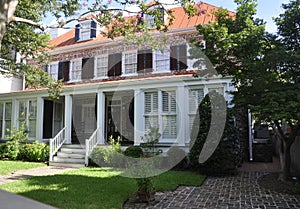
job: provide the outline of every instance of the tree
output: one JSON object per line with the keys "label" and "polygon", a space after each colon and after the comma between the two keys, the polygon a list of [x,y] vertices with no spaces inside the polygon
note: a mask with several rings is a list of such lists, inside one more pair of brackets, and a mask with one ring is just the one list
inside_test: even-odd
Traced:
{"label": "tree", "polygon": [[[278,36],[266,32],[264,24],[262,20],[253,19],[256,12],[256,0],[235,0],[238,5],[236,16],[234,17],[229,16],[226,10],[221,10],[216,13],[217,21],[210,25],[198,27],[199,33],[204,35],[206,43],[205,53],[216,67],[218,72],[227,75],[232,75],[237,90],[234,94],[234,103],[236,108],[244,107],[250,108],[258,120],[264,120],[274,124],[275,130],[278,130],[280,138],[284,146],[283,179],[288,180],[291,174],[290,169],[291,162],[290,151],[291,146],[295,140],[297,132],[300,130],[300,98],[298,93],[300,89],[299,82],[300,77],[299,62],[299,14],[299,0],[293,0],[288,4],[283,5],[285,12],[278,17],[276,21],[278,28]],[[287,123],[291,128],[291,133],[287,135],[283,131],[281,126],[283,122]]]}
{"label": "tree", "polygon": [[[45,86],[49,88],[54,97],[58,97],[61,83],[52,79],[43,71],[34,69],[30,67],[22,62],[16,62],[16,54],[21,55],[21,60],[28,58],[39,58],[40,69],[47,61],[47,45],[49,38],[45,31],[50,26],[46,26],[41,23],[44,17],[51,15],[56,18],[58,25],[53,27],[69,28],[68,23],[79,20],[91,12],[94,16],[103,27],[102,34],[112,39],[118,36],[128,37],[129,40],[139,40],[142,42],[145,38],[137,38],[136,34],[146,34],[146,39],[150,37],[148,32],[154,29],[161,31],[166,31],[173,20],[172,11],[165,8],[163,4],[158,1],[154,1],[150,4],[145,1],[135,0],[109,0],[105,1],[101,0],[88,1],[76,0],[2,0],[0,3],[0,56],[2,59],[0,61],[1,73],[8,75],[21,76],[25,75],[27,87],[34,88]],[[173,4],[180,4],[184,7],[187,14],[192,15],[198,10],[193,6],[194,0],[175,0]],[[150,25],[146,23],[143,16],[147,14],[154,17],[154,23]],[[163,21],[163,14],[162,10],[168,14],[169,21]],[[125,18],[123,13],[128,13],[134,18]],[[133,6],[139,8],[134,11],[127,8]],[[155,41],[155,39],[150,40]]]}

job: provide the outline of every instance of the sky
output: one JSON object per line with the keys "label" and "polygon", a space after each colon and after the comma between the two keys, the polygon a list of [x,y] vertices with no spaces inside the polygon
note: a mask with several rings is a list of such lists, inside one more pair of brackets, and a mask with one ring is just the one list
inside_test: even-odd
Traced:
{"label": "sky", "polygon": [[[275,25],[273,20],[271,18],[276,17],[280,14],[284,12],[283,11],[282,6],[281,8],[282,3],[287,3],[290,1],[288,0],[258,0],[257,15],[258,18],[263,19],[266,23],[266,29],[268,32],[275,33],[276,31],[276,25]],[[236,5],[233,0],[203,0],[203,2],[216,6],[225,8],[231,11],[236,11]],[[54,22],[50,23],[53,19],[54,18],[50,19],[47,18],[44,22],[44,23],[49,24],[54,24],[52,23]],[[161,0],[169,2],[174,0]],[[194,0],[197,2],[200,0]]]}
{"label": "sky", "polygon": [[[257,17],[264,20],[266,22],[267,22],[266,26],[266,30],[269,32],[275,33],[276,31],[276,26],[271,18],[276,17],[280,14],[283,13],[283,9],[281,7],[282,3],[287,3],[290,1],[288,0],[258,0],[257,13]],[[233,0],[204,0],[205,3],[208,3],[212,5],[221,7],[226,8],[231,11],[235,11],[236,7],[236,5]]]}

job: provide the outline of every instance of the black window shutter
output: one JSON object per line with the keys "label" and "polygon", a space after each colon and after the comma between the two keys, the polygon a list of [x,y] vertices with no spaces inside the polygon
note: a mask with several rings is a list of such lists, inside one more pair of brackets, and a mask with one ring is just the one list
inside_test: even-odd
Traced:
{"label": "black window shutter", "polygon": [[151,72],[153,67],[152,64],[152,51],[150,50],[141,50],[139,51],[138,52],[138,56],[137,71],[138,73],[142,73]]}
{"label": "black window shutter", "polygon": [[75,27],[75,42],[77,42],[78,41],[80,37],[79,38],[80,30],[80,24],[77,24]]}
{"label": "black window shutter", "polygon": [[187,49],[186,45],[179,45],[175,46],[171,46],[170,49],[171,50],[170,57],[170,70],[180,70],[187,69]]}
{"label": "black window shutter", "polygon": [[121,68],[122,63],[121,62],[122,58],[122,54],[120,53],[116,53],[118,54],[110,54],[108,57],[108,76],[120,76],[122,71]]}
{"label": "black window shutter", "polygon": [[82,75],[81,73],[82,79],[93,79],[94,75],[94,59],[96,58],[86,58],[82,59]]}
{"label": "black window shutter", "polygon": [[96,22],[92,20],[91,23],[91,29],[90,38],[96,38],[96,26],[97,28]]}
{"label": "black window shutter", "polygon": [[62,62],[59,62],[58,76],[58,80],[62,79],[60,80],[64,81],[69,81],[69,69],[70,61],[66,61]]}

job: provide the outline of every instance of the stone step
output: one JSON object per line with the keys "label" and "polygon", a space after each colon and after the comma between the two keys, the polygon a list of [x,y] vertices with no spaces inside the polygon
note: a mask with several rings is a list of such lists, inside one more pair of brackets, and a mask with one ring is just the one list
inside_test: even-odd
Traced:
{"label": "stone step", "polygon": [[85,154],[85,149],[81,149],[67,148],[61,148],[59,152],[75,154]]}
{"label": "stone step", "polygon": [[52,166],[65,167],[76,168],[80,168],[85,167],[85,164],[79,163],[69,163],[53,162],[53,161],[48,163],[50,164],[48,165]]}
{"label": "stone step", "polygon": [[72,153],[58,152],[57,155],[57,157],[68,158],[81,159],[85,158],[85,153],[81,154],[83,153]]}
{"label": "stone step", "polygon": [[85,159],[83,158],[84,159],[80,158],[79,159],[77,158],[60,157],[56,156],[53,158],[53,162],[66,163],[72,163],[85,164]]}
{"label": "stone step", "polygon": [[78,149],[85,149],[85,145],[83,144],[63,144],[61,148],[65,148]]}

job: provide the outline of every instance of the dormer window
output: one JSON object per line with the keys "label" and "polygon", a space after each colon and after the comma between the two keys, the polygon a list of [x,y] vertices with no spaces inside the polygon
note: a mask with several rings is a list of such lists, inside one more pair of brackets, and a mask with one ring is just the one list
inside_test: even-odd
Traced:
{"label": "dormer window", "polygon": [[[156,22],[154,21],[161,21],[163,24],[164,20],[164,8],[156,6],[151,6],[153,7],[149,8],[150,14],[144,14],[143,16],[146,23],[147,27],[152,29],[156,29]],[[152,13],[157,15],[155,18],[152,14]],[[157,20],[155,19],[158,18]]]}
{"label": "dormer window", "polygon": [[97,29],[97,24],[93,19],[90,19],[82,21],[80,23],[76,25],[75,34],[75,41],[84,41],[92,39],[96,37]]}

